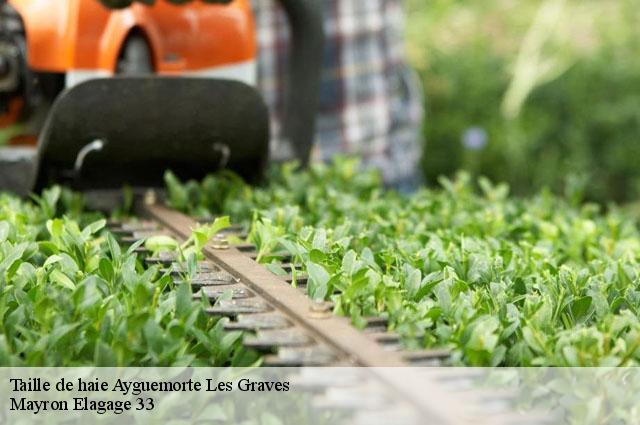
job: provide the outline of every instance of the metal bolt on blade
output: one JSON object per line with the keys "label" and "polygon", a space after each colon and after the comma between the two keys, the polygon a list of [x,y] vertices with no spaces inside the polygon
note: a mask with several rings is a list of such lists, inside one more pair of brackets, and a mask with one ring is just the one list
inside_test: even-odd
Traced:
{"label": "metal bolt on blade", "polygon": [[145,192],[144,197],[144,204],[147,205],[155,205],[157,202],[157,195],[155,191],[156,190],[150,189]]}
{"label": "metal bolt on blade", "polygon": [[321,300],[314,300],[310,307],[310,317],[317,319],[322,319],[330,317],[332,316],[333,303]]}
{"label": "metal bolt on blade", "polygon": [[217,234],[214,238],[212,243],[214,249],[223,250],[227,250],[231,247],[227,238],[224,234]]}

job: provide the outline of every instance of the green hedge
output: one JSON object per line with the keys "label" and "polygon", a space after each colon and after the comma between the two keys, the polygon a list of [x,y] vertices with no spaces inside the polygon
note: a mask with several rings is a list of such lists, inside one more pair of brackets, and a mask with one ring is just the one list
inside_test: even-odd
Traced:
{"label": "green hedge", "polygon": [[408,197],[381,189],[380,178],[371,172],[359,172],[356,162],[340,159],[330,166],[318,164],[304,172],[297,172],[289,165],[274,171],[269,185],[254,189],[228,174],[209,177],[202,182],[181,183],[171,174],[166,174],[171,206],[196,215],[228,214],[251,229],[249,239],[258,247],[258,260],[277,274],[287,274],[279,265],[278,252],[290,252],[299,272],[310,276],[306,291],[312,298],[333,300],[336,314],[348,316],[356,326],[364,326],[367,316],[387,317],[390,329],[398,333],[408,348],[447,346],[452,351],[454,364],[483,365],[623,366],[640,364],[640,273],[640,232],[636,220],[612,207],[605,214],[594,204],[573,205],[545,191],[529,198],[510,197],[506,184],[494,185],[482,178],[475,185],[466,174],[454,180],[441,179],[441,190],[422,190]]}

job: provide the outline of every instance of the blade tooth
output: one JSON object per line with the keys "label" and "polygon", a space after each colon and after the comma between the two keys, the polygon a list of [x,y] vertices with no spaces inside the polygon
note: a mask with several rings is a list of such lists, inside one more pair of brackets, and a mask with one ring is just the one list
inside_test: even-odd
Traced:
{"label": "blade tooth", "polygon": [[365,328],[365,332],[374,332],[379,333],[386,332],[388,325],[388,319],[381,317],[369,317],[365,318],[366,324]]}
{"label": "blade tooth", "polygon": [[160,252],[157,257],[149,257],[145,258],[145,263],[149,265],[160,265],[164,267],[170,267],[174,263],[175,263],[178,258],[178,254],[171,252]]}
{"label": "blade tooth", "polygon": [[257,248],[255,244],[248,243],[245,243],[241,244],[233,245],[233,247],[244,253],[251,253],[257,250]]}
{"label": "blade tooth", "polygon": [[277,313],[270,313],[266,314],[239,315],[235,321],[230,321],[224,327],[229,330],[238,330],[253,331],[271,329],[285,329],[292,326],[291,322],[285,317]]}
{"label": "blade tooth", "polygon": [[294,367],[329,366],[338,360],[330,349],[322,345],[302,348],[281,348],[276,355],[269,355],[265,356],[263,365],[273,367]]}
{"label": "blade tooth", "polygon": [[314,340],[306,333],[298,329],[277,330],[265,330],[259,331],[254,335],[249,335],[244,338],[243,343],[246,347],[262,351],[272,351],[275,349],[282,347],[300,347],[309,346],[315,344]]}
{"label": "blade tooth", "polygon": [[[284,262],[288,263],[292,260],[292,256],[289,252],[285,251],[278,251],[280,252],[276,252],[268,254],[268,256],[273,257],[278,257]],[[252,252],[248,253],[248,255],[252,259],[256,260],[258,255],[260,255],[256,252]],[[289,264],[284,264],[281,266],[285,267]]]}
{"label": "blade tooth", "polygon": [[[217,273],[222,272],[222,269],[212,262],[208,261],[200,261],[197,265],[197,274]],[[189,272],[184,265],[178,263],[174,263],[171,267],[171,272],[174,277],[179,277]]]}
{"label": "blade tooth", "polygon": [[163,229],[146,229],[142,230],[136,230],[132,232],[132,237],[137,238],[138,240],[155,236],[163,236],[172,237],[167,232],[162,230]]}
{"label": "blade tooth", "polygon": [[[189,281],[194,291],[197,291],[201,289],[220,286],[225,286],[237,284],[241,281],[235,278],[229,274],[225,272],[215,272],[211,273],[204,273],[198,274]],[[176,285],[185,280],[175,279]]]}
{"label": "blade tooth", "polygon": [[203,295],[209,299],[214,301],[224,296],[229,293],[231,293],[232,299],[244,299],[251,298],[255,296],[246,286],[239,284],[227,284],[229,285],[209,286],[203,287],[193,295],[195,299],[201,299]]}
{"label": "blade tooth", "polygon": [[266,313],[273,310],[271,306],[261,299],[254,297],[255,298],[231,300],[221,300],[217,305],[207,309],[207,313],[214,316],[235,317],[242,314],[255,314]]}
{"label": "blade tooth", "polygon": [[365,329],[365,333],[370,337],[375,340],[379,343],[386,346],[392,346],[399,345],[401,342],[399,335],[389,332],[385,331],[379,332],[375,329]]}
{"label": "blade tooth", "polygon": [[[306,287],[308,284],[308,276],[306,275],[300,275],[295,277],[296,285],[299,287]],[[291,284],[293,283],[294,279],[293,275],[289,275],[284,278],[287,282]]]}
{"label": "blade tooth", "polygon": [[438,366],[443,364],[448,358],[449,360],[451,354],[449,350],[445,348],[435,349],[415,351],[408,351],[402,354],[403,356],[408,363],[413,366]]}

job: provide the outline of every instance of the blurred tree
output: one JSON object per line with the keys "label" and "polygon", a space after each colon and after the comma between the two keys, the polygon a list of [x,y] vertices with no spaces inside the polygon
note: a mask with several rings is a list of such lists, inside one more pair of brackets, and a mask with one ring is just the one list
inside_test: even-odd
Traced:
{"label": "blurred tree", "polygon": [[409,25],[409,50],[413,62],[420,72],[426,93],[426,109],[424,173],[433,184],[441,174],[452,175],[460,168],[510,183],[514,192],[525,195],[546,186],[557,192],[566,191],[573,199],[582,197],[602,202],[640,199],[640,168],[636,165],[640,154],[640,24],[640,11],[636,0],[602,1],[555,0],[533,1],[488,0],[484,2],[453,0],[407,0],[410,6]]}

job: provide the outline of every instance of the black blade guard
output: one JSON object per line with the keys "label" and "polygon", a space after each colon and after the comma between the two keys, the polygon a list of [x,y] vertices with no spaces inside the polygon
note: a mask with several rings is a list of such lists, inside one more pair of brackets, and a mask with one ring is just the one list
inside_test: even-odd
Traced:
{"label": "black blade guard", "polygon": [[161,186],[164,171],[171,168],[180,178],[199,178],[222,168],[229,168],[253,183],[261,178],[268,162],[269,142],[269,115],[263,100],[254,88],[243,83],[227,80],[161,77],[128,77],[94,80],[83,83],[62,93],[52,108],[39,138],[38,155],[39,157],[36,190],[54,182],[69,184],[76,189],[116,188],[126,184],[133,186]]}

